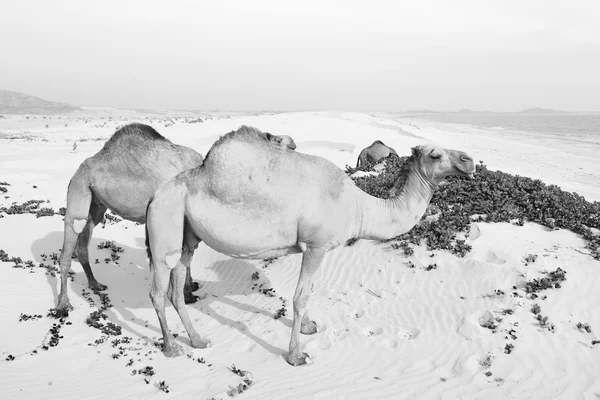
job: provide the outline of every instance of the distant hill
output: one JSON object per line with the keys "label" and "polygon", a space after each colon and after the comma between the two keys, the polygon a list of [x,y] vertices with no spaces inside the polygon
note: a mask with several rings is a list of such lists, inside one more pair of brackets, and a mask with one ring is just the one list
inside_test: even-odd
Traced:
{"label": "distant hill", "polygon": [[417,109],[415,110],[407,110],[406,113],[426,114],[435,114],[442,113],[442,111],[438,111],[427,109]]}
{"label": "distant hill", "polygon": [[520,111],[516,112],[519,114],[567,114],[570,112],[566,111],[540,108],[532,108]]}
{"label": "distant hill", "polygon": [[462,109],[455,111],[439,111],[427,109],[417,110],[409,110],[405,113],[422,114],[538,114],[536,115],[545,114],[569,114],[570,112],[566,111],[550,109],[538,108],[531,108],[523,110],[514,112],[503,112],[482,110]]}
{"label": "distant hill", "polygon": [[37,97],[17,92],[2,90],[0,90],[0,114],[49,114],[70,112],[80,110],[80,107],[73,106],[68,104],[44,100]]}

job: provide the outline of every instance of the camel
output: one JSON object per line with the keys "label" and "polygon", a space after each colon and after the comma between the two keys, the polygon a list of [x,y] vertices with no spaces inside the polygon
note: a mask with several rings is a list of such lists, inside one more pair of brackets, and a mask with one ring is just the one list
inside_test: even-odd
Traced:
{"label": "camel", "polygon": [[290,136],[286,135],[274,135],[270,133],[266,132],[263,134],[266,136],[267,140],[277,144],[282,148],[286,148],[290,150],[294,150],[297,148],[296,144],[292,138]]}
{"label": "camel", "polygon": [[229,133],[214,143],[201,166],[182,172],[158,189],[147,208],[146,243],[153,275],[150,297],[157,314],[164,340],[164,355],[171,357],[181,355],[183,350],[170,334],[165,317],[165,300],[167,296],[175,308],[195,349],[207,347],[211,343],[200,337],[190,321],[183,300],[183,285],[185,281],[185,266],[180,261],[184,227],[193,238],[228,256],[245,259],[265,259],[303,252],[300,275],[293,299],[293,324],[286,362],[295,366],[309,363],[309,356],[299,351],[299,334],[315,334],[318,326],[309,316],[308,308],[314,275],[327,253],[352,238],[379,240],[390,239],[410,230],[424,214],[438,184],[449,175],[472,176],[475,168],[472,158],[463,152],[426,145],[414,147],[405,174],[405,184],[397,197],[385,200],[373,197],[360,190],[344,172],[326,159],[297,152],[286,152],[266,141],[257,129],[244,126],[237,131]]}
{"label": "camel", "polygon": [[363,149],[359,155],[356,168],[363,166],[369,163],[374,164],[378,162],[392,154],[398,156],[396,151],[392,148],[385,145],[381,140],[376,140],[369,146]]}
{"label": "camel", "polygon": [[[149,199],[160,185],[184,170],[196,167],[202,163],[203,157],[193,149],[174,144],[148,125],[133,123],[118,129],[99,152],[82,163],[72,178],[68,187],[66,212],[64,220],[64,241],[60,258],[61,278],[61,287],[57,308],[63,310],[72,309],[67,292],[67,280],[74,251],[87,276],[89,288],[93,290],[104,290],[108,287],[98,282],[94,276],[89,263],[88,249],[94,227],[102,221],[107,208],[127,220],[144,223],[146,219],[145,213]],[[197,301],[192,292],[198,290],[199,284],[193,281],[190,272],[190,264],[196,247],[189,247],[184,242],[182,260],[186,268],[185,302],[189,304]],[[291,137],[265,134],[266,139],[283,148],[295,149],[296,145]]]}

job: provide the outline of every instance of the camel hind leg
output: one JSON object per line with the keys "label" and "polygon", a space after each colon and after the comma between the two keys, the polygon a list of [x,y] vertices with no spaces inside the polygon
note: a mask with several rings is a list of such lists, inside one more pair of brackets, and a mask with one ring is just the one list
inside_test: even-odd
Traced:
{"label": "camel hind leg", "polygon": [[80,233],[76,244],[75,253],[79,262],[82,266],[86,275],[88,281],[88,285],[90,289],[95,291],[100,290],[106,290],[107,286],[99,283],[94,276],[89,261],[89,243],[91,239],[93,230],[96,225],[101,222],[107,209],[104,205],[98,202],[93,197],[89,212],[89,216],[84,230]]}
{"label": "camel hind leg", "polygon": [[194,253],[200,242],[200,240],[191,229],[186,220],[184,223],[184,235],[181,261],[186,269],[184,291],[185,304],[193,304],[200,298],[192,293],[200,289],[200,285],[192,280],[191,273],[191,263]]}
{"label": "camel hind leg", "polygon": [[171,272],[170,285],[168,295],[182,322],[189,336],[191,343],[194,348],[205,348],[210,346],[210,342],[202,339],[193,326],[186,309],[184,298],[184,286],[186,278],[185,267],[180,261]]}
{"label": "camel hind leg", "polygon": [[87,167],[84,162],[78,169],[69,183],[67,195],[67,204],[64,222],[64,236],[63,245],[59,260],[61,280],[61,288],[58,300],[57,309],[64,310],[72,309],[68,296],[67,290],[68,272],[70,271],[72,255],[76,247],[79,234],[85,230],[88,220],[92,198],[92,193],[89,187],[89,181],[87,175]]}

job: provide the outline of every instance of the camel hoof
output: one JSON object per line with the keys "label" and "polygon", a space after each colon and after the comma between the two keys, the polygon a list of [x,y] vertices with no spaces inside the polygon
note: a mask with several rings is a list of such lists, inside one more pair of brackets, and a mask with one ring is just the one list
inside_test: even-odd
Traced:
{"label": "camel hoof", "polygon": [[204,349],[212,346],[212,342],[209,340],[203,340],[199,338],[197,338],[192,340],[191,341],[192,347],[195,348],[200,349]]}
{"label": "camel hoof", "polygon": [[184,296],[184,300],[185,304],[192,304],[197,302],[200,298],[199,296],[193,295],[189,293],[186,293]]}
{"label": "camel hoof", "polygon": [[302,353],[301,355],[297,356],[292,356],[290,353],[286,359],[286,360],[289,364],[293,366],[308,365],[312,364],[312,361],[310,357],[307,353]]}
{"label": "camel hoof", "polygon": [[88,286],[92,291],[103,291],[107,289],[108,288],[106,285],[100,284],[100,283],[96,281],[97,282],[90,282]]}
{"label": "camel hoof", "polygon": [[167,357],[173,358],[174,357],[178,357],[182,355],[183,355],[183,348],[179,345],[174,343],[170,345],[169,346],[165,345],[164,354]]}
{"label": "camel hoof", "polygon": [[194,281],[190,286],[191,286],[191,290],[189,291],[194,292],[200,289],[201,287],[201,285],[197,282]]}
{"label": "camel hoof", "polygon": [[302,324],[300,329],[301,333],[307,335],[311,335],[317,333],[318,333],[318,327],[315,321],[311,321],[307,324]]}
{"label": "camel hoof", "polygon": [[64,300],[65,299],[60,299],[58,305],[56,306],[56,310],[59,311],[65,312],[67,313],[75,308],[71,305],[69,300],[68,299]]}

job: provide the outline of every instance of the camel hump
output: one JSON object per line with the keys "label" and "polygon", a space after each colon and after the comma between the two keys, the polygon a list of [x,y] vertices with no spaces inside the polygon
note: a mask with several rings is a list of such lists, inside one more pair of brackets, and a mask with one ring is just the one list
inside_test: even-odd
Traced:
{"label": "camel hump", "polygon": [[105,144],[104,149],[108,149],[112,147],[122,145],[123,141],[132,142],[160,141],[167,142],[171,142],[152,127],[148,125],[139,123],[130,123],[118,129]]}
{"label": "camel hump", "polygon": [[262,144],[276,148],[293,150],[296,148],[296,144],[290,136],[284,135],[280,136],[267,132],[263,132],[256,128],[246,125],[242,125],[239,129],[230,132],[222,136],[216,141],[213,144],[204,158],[205,162],[211,159],[211,156],[218,152],[219,148],[226,146],[232,143],[243,143]]}

